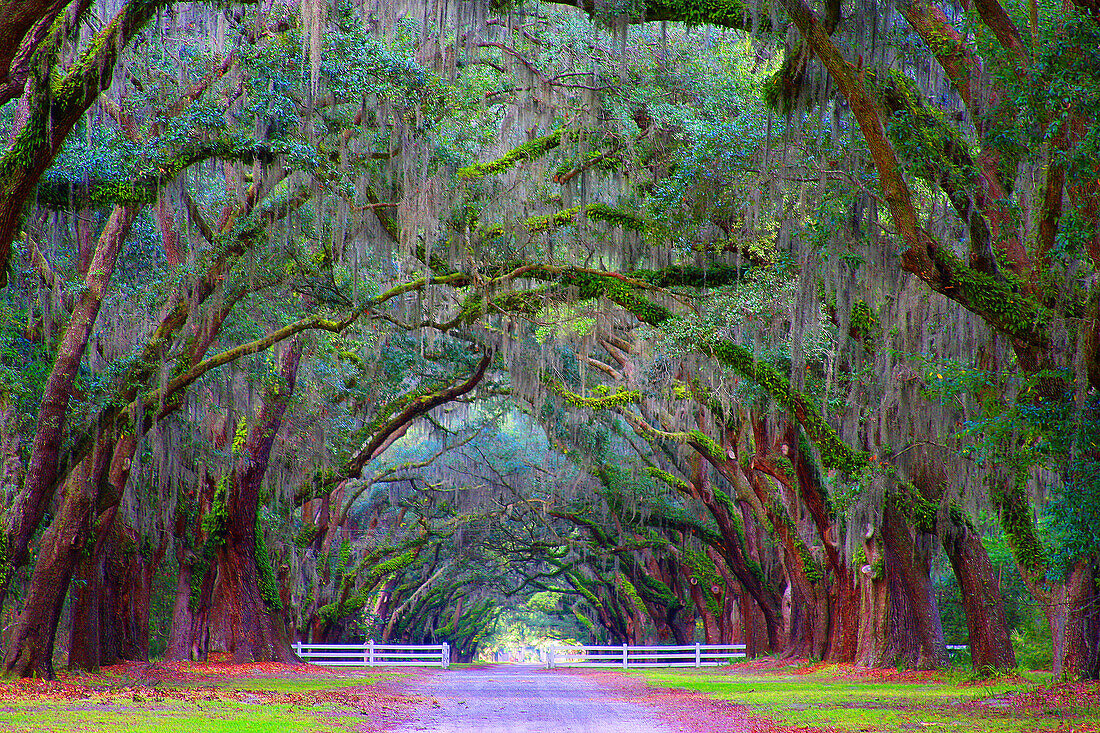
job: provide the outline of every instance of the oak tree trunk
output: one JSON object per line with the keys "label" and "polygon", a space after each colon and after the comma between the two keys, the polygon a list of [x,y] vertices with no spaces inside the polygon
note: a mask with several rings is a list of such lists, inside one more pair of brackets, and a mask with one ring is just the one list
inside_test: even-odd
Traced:
{"label": "oak tree trunk", "polygon": [[268,465],[271,448],[294,390],[302,349],[300,342],[296,339],[286,347],[280,361],[278,386],[270,388],[251,425],[241,456],[234,468],[225,502],[228,511],[224,542],[218,552],[219,591],[223,600],[229,650],[235,662],[259,661],[300,662],[293,650],[281,613],[268,608],[261,593],[261,582],[256,552],[257,517],[261,484]]}
{"label": "oak tree trunk", "polygon": [[1054,659],[1054,672],[1056,676],[1066,674],[1096,679],[1100,674],[1100,652],[1097,647],[1100,640],[1100,611],[1096,608],[1100,596],[1095,584],[1096,569],[1089,560],[1079,560],[1073,566],[1063,581],[1054,587],[1043,607],[1052,634]]}
{"label": "oak tree trunk", "polygon": [[868,533],[864,545],[867,563],[862,570],[863,602],[861,606],[860,639],[857,654],[857,664],[874,667],[904,666],[919,669],[937,669],[945,667],[948,663],[937,605],[934,598],[927,559],[917,550],[907,522],[893,506],[888,503],[884,509],[880,543],[876,541],[874,533]]}
{"label": "oak tree trunk", "polygon": [[101,445],[75,468],[64,485],[61,506],[42,539],[24,606],[9,641],[4,661],[4,676],[54,678],[53,658],[55,635],[62,608],[75,569],[85,549],[85,543],[91,535],[90,522],[97,493],[97,485],[106,472],[112,451],[109,446]]}
{"label": "oak tree trunk", "polygon": [[6,518],[4,529],[6,548],[6,572],[0,573],[0,607],[5,600],[14,569],[21,567],[27,558],[27,548],[53,498],[58,476],[61,446],[73,386],[100,309],[106,286],[114,270],[117,257],[140,208],[136,203],[115,207],[100,237],[92,265],[85,279],[85,286],[73,311],[41,398],[36,426],[23,487]]}
{"label": "oak tree trunk", "polygon": [[943,545],[957,580],[966,617],[972,663],[975,670],[988,670],[1003,671],[1015,668],[1016,660],[1011,641],[998,579],[979,536],[964,523],[943,536]]}

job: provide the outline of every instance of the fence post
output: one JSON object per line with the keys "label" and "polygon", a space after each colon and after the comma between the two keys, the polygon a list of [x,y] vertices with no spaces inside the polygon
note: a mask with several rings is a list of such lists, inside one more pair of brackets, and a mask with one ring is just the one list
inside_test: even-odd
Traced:
{"label": "fence post", "polygon": [[622,651],[622,664],[623,668],[628,668],[628,646],[625,642],[622,646],[623,650]]}
{"label": "fence post", "polygon": [[302,645],[301,640],[297,640],[294,645],[295,652],[298,657],[304,661],[305,661],[302,657]]}
{"label": "fence post", "polygon": [[547,669],[554,669],[555,659],[555,645],[548,645],[547,650]]}
{"label": "fence post", "polygon": [[369,638],[367,652],[368,653],[367,660],[368,666],[373,667],[375,664],[375,641]]}
{"label": "fence post", "polygon": [[700,643],[696,641],[695,646],[695,667],[698,668],[701,666],[701,650]]}
{"label": "fence post", "polygon": [[443,669],[448,669],[450,661],[450,647],[448,642],[444,642],[442,646],[442,652],[441,656],[442,660],[442,665],[441,665]]}

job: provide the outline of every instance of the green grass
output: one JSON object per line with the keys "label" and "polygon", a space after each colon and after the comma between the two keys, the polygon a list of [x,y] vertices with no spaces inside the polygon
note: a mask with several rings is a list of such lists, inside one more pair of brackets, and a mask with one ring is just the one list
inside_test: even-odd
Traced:
{"label": "green grass", "polygon": [[837,678],[836,669],[824,668],[803,674],[794,674],[792,669],[764,672],[734,667],[708,670],[680,669],[635,672],[655,685],[688,689],[745,705],[758,715],[794,726],[826,726],[845,731],[946,730],[960,733],[982,732],[1005,733],[1064,730],[1082,723],[1097,721],[1096,711],[1088,708],[1062,709],[1053,715],[1036,715],[1034,711],[1017,710],[997,705],[980,710],[961,705],[969,701],[994,699],[1049,680],[1049,675],[1029,675],[1029,682],[996,679],[981,683],[961,685],[961,677],[924,682],[863,681]]}
{"label": "green grass", "polygon": [[322,733],[348,733],[350,715],[346,710],[323,716],[299,711],[290,706],[283,705],[210,702],[200,705],[176,702],[136,703],[129,707],[110,702],[104,704],[88,701],[70,703],[10,703],[0,706],[0,729],[12,733],[37,733],[41,731],[124,731],[128,733],[165,733],[169,731],[185,733],[244,733],[251,732],[308,733],[315,731]]}
{"label": "green grass", "polygon": [[[365,687],[402,676],[399,672],[372,673],[368,676],[318,674],[299,677],[263,677],[245,678],[207,674],[181,675],[154,685],[138,685],[127,676],[104,672],[65,678],[65,683],[52,691],[45,685],[19,691],[18,683],[0,683],[0,731],[26,733],[69,731],[118,731],[122,733],[314,733],[347,733],[364,721],[365,712],[341,695],[335,701],[309,693]],[[303,699],[272,698],[271,694],[304,694]],[[173,691],[187,691],[185,700],[173,695]],[[368,699],[358,704],[369,707]]]}
{"label": "green grass", "polygon": [[402,675],[392,674],[374,674],[370,676],[356,677],[278,678],[255,678],[251,679],[229,678],[219,678],[215,676],[207,676],[197,677],[194,681],[174,686],[177,687],[191,688],[212,686],[218,689],[273,692],[284,693],[299,693],[373,685],[378,682],[395,679]]}

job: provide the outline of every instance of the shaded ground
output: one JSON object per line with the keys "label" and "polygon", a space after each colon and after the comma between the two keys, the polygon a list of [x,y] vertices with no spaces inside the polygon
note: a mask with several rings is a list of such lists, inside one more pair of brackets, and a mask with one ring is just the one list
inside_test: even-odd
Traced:
{"label": "shaded ground", "polygon": [[948,730],[954,733],[1100,733],[1100,682],[1052,682],[1049,671],[983,680],[967,680],[968,671],[924,672],[856,668],[849,665],[810,664],[805,661],[764,659],[723,668],[634,671],[630,685],[645,684],[644,688],[630,687],[635,699],[660,706],[673,716],[684,710],[684,731],[834,731],[842,733],[885,733],[895,731]]}
{"label": "shaded ground", "polygon": [[556,672],[587,679],[600,685],[616,697],[653,710],[668,730],[684,733],[792,733],[799,731],[828,733],[833,730],[827,727],[811,728],[787,726],[753,713],[749,707],[727,700],[715,699],[707,695],[687,690],[653,686],[642,677],[609,670],[573,669]]}
{"label": "shaded ground", "polygon": [[503,665],[473,669],[335,669],[274,664],[130,664],[107,668],[97,674],[69,675],[55,681],[27,680],[0,683],[0,731],[125,731],[129,733],[267,733],[396,733],[473,731],[643,733],[882,733],[900,731],[948,730],[957,733],[1100,733],[1100,682],[1051,682],[1049,673],[969,682],[963,674],[872,670],[785,660],[759,660],[721,668],[631,671],[548,670]]}
{"label": "shaded ground", "polygon": [[633,733],[670,733],[679,729],[665,725],[654,708],[640,704],[590,679],[531,666],[511,665],[497,665],[480,669],[453,670],[435,676],[421,678],[409,691],[432,699],[429,705],[419,708],[407,722],[396,729],[402,733],[429,731],[444,733]]}
{"label": "shaded ground", "polygon": [[341,732],[378,733],[400,723],[421,700],[398,689],[422,671],[341,671],[309,665],[291,665],[260,663],[239,665],[216,662],[202,665],[186,663],[114,665],[94,674],[60,675],[58,680],[21,680],[0,683],[0,731],[81,731],[124,730],[128,733],[194,731],[209,733],[220,731],[277,731],[281,733]]}

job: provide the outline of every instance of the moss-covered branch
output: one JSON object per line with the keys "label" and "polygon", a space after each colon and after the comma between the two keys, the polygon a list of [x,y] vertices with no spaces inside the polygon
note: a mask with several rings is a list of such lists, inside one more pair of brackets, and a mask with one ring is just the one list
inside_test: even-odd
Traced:
{"label": "moss-covered branch", "polygon": [[202,161],[214,159],[225,161],[235,160],[245,163],[258,161],[270,162],[278,155],[287,152],[288,148],[278,141],[270,142],[247,137],[219,139],[202,141],[183,150],[157,157],[144,164],[128,178],[63,180],[52,178],[48,172],[36,190],[36,200],[40,205],[63,209],[94,205],[110,205],[130,203],[149,204],[156,202],[161,188],[186,169]]}
{"label": "moss-covered branch", "polygon": [[59,14],[45,39],[33,53],[29,67],[35,71],[27,83],[27,118],[0,158],[0,285],[5,283],[11,244],[17,232],[25,204],[37,186],[43,173],[56,156],[68,135],[89,107],[112,82],[114,68],[122,51],[156,13],[169,4],[167,0],[129,0],[78,52],[72,64],[59,72],[58,65],[61,49],[68,39],[67,13]]}
{"label": "moss-covered branch", "polygon": [[407,568],[415,561],[427,540],[425,536],[406,544],[407,549],[386,560],[373,565],[359,582],[359,590],[347,598],[323,606],[316,611],[319,618],[328,624],[356,613],[365,605],[374,589],[384,578]]}
{"label": "moss-covered branch", "polygon": [[548,151],[560,146],[564,132],[561,128],[550,134],[530,141],[510,151],[502,157],[492,161],[476,164],[459,169],[457,173],[459,179],[469,179],[478,178],[502,172],[523,162],[536,159],[545,155]]}
{"label": "moss-covered branch", "polygon": [[[532,234],[549,231],[554,228],[573,225],[579,222],[582,215],[589,220],[605,222],[625,230],[644,233],[656,229],[656,224],[617,208],[599,203],[591,203],[584,206],[573,207],[550,214],[531,217],[518,224],[516,228]],[[510,228],[503,225],[499,225],[481,230],[480,235],[486,239],[495,239],[503,236],[509,232]]]}
{"label": "moss-covered branch", "polygon": [[641,391],[621,389],[613,394],[596,397],[585,397],[568,390],[557,380],[547,379],[546,383],[551,392],[563,398],[569,406],[597,410],[615,409],[628,404],[634,404],[641,400]]}

